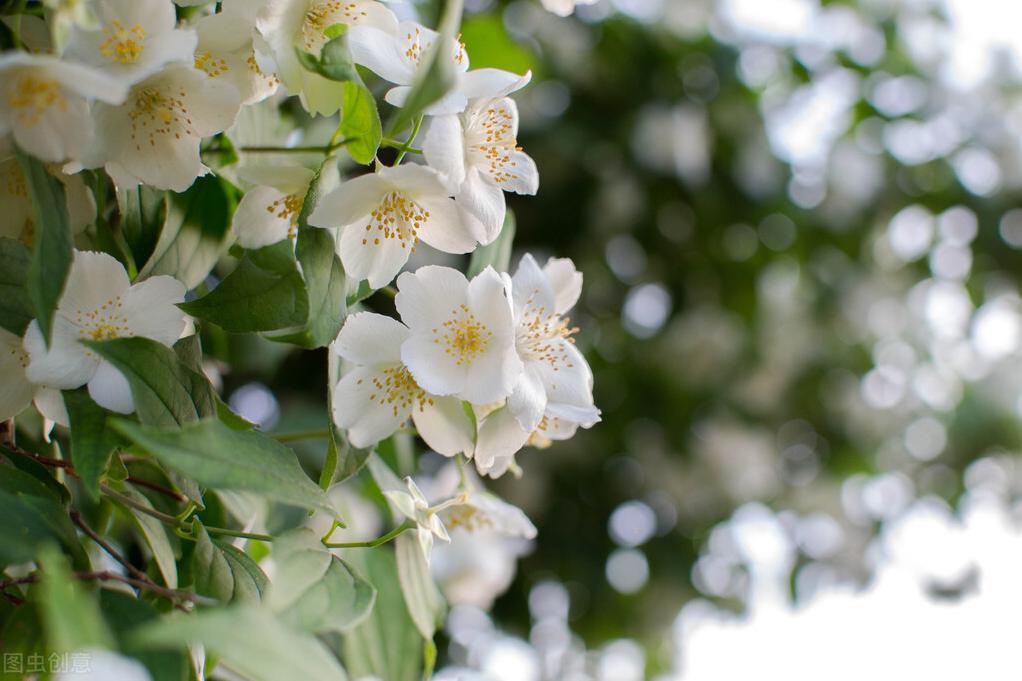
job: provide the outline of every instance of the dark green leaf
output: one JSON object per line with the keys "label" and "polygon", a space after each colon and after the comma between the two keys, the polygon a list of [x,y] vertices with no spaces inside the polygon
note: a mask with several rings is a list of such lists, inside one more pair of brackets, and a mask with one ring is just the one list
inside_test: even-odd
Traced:
{"label": "dark green leaf", "polygon": [[200,178],[183,194],[171,194],[167,220],[149,260],[139,273],[143,277],[159,274],[171,275],[181,281],[190,289],[202,282],[226,249],[226,241],[235,204],[234,189],[215,176],[209,175]]}
{"label": "dark green leaf", "polygon": [[368,284],[367,280],[361,280],[356,290],[347,296],[346,303],[349,308],[371,296],[376,291]]}
{"label": "dark green leaf", "polygon": [[272,331],[300,327],[306,322],[309,314],[309,302],[304,281],[293,256],[291,243],[286,240],[259,250],[269,252],[261,255],[256,252],[246,254],[237,267],[205,297],[179,305],[186,313],[213,323],[228,331],[240,333]]}
{"label": "dark green leaf", "polygon": [[[68,490],[54,478],[49,468],[30,458],[18,454],[4,446],[0,444],[0,453],[4,454],[12,467],[30,476],[40,483],[49,492],[48,496],[66,505],[69,499]],[[40,492],[36,496],[47,496]],[[0,473],[0,479],[7,476]]]}
{"label": "dark green leaf", "polygon": [[51,489],[29,474],[14,468],[4,467],[0,473],[0,517],[4,518],[0,526],[0,566],[34,561],[42,547],[55,543],[61,545],[72,558],[77,568],[88,568],[88,559],[82,547],[75,530],[61,502]]}
{"label": "dark green leaf", "polygon": [[315,637],[293,631],[277,620],[268,612],[251,605],[241,605],[209,610],[190,615],[176,615],[144,627],[130,640],[137,645],[158,649],[165,648],[180,649],[189,644],[202,644],[209,653],[219,656],[226,665],[252,681],[280,681],[284,679],[314,679],[318,681],[346,681],[347,676],[326,647]]}
{"label": "dark green leaf", "polygon": [[382,126],[375,101],[371,93],[360,81],[350,81],[343,84],[344,96],[340,129],[346,143],[346,148],[354,161],[363,164],[372,164],[382,140]]}
{"label": "dark green leaf", "polygon": [[112,452],[121,442],[119,435],[109,427],[107,412],[93,401],[84,387],[73,391],[64,391],[63,395],[68,414],[71,434],[71,457],[85,490],[94,501],[99,500],[99,481]]}
{"label": "dark green leaf", "polygon": [[[177,588],[178,580],[175,550],[170,540],[169,530],[163,522],[151,515],[130,507],[124,506],[123,510],[131,520],[152,553],[154,560],[164,579],[164,583],[171,588]],[[152,504],[147,497],[129,485],[125,485],[119,492],[133,501],[138,505],[152,509]]]}
{"label": "dark green leaf", "polygon": [[344,660],[347,668],[355,679],[373,675],[384,681],[419,681],[423,639],[409,615],[402,596],[393,552],[385,547],[371,550],[347,550],[344,557],[363,573],[377,589],[377,602],[370,616],[344,638]]}
{"label": "dark green leaf", "polygon": [[172,349],[146,338],[134,337],[87,343],[90,347],[120,370],[130,385],[139,420],[146,425],[165,426],[181,425],[216,413],[216,395],[205,376],[185,365]]}
{"label": "dark green leaf", "polygon": [[20,337],[34,316],[32,305],[26,288],[31,259],[28,249],[20,242],[12,239],[0,238],[0,327]]}
{"label": "dark green leaf", "polygon": [[124,240],[136,264],[145,263],[153,253],[162,229],[168,217],[168,192],[139,184],[137,188],[117,191],[117,199],[121,216],[120,230]]}
{"label": "dark green leaf", "polygon": [[234,430],[215,419],[206,419],[175,429],[160,429],[143,426],[124,420],[115,420],[115,427],[132,441],[150,452],[168,467],[210,488],[253,492],[271,499],[305,508],[326,510],[331,516],[337,517],[325,494],[302,470],[293,451],[262,433],[251,430]]}
{"label": "dark green leaf", "polygon": [[275,567],[275,579],[269,598],[270,605],[284,623],[298,629],[316,633],[324,633],[328,631],[346,632],[363,620],[371,611],[376,595],[374,588],[346,562],[325,549],[316,534],[310,528],[299,528],[277,538],[273,545],[273,556]]}
{"label": "dark green leaf", "polygon": [[65,557],[50,545],[41,552],[38,561],[42,574],[39,602],[49,650],[61,653],[96,647],[107,648],[112,645],[113,639],[100,613],[98,604],[93,594],[86,591],[77,580],[72,578]]}
{"label": "dark green leaf", "polygon": [[492,266],[497,272],[506,272],[509,267],[516,227],[514,214],[508,209],[505,219],[504,224],[497,238],[488,245],[477,248],[472,254],[466,276],[472,278],[484,270],[487,266]]}
{"label": "dark green leaf", "polygon": [[255,562],[246,554],[233,546],[212,540],[202,525],[196,522],[197,538],[191,564],[195,592],[224,602],[259,603],[268,584],[268,579]]}
{"label": "dark green leaf", "polygon": [[361,470],[373,450],[369,448],[360,449],[355,447],[336,428],[331,427],[326,461],[321,475],[320,486],[324,489],[328,489],[332,485],[350,478]]}
{"label": "dark green leaf", "polygon": [[33,251],[26,285],[27,293],[44,338],[49,343],[54,313],[63,290],[73,257],[73,242],[67,213],[64,187],[59,180],[50,174],[43,163],[18,151],[18,158],[33,206]]}
{"label": "dark green leaf", "polygon": [[152,605],[120,592],[109,590],[102,590],[99,595],[100,606],[121,650],[142,663],[149,671],[154,681],[185,681],[188,676],[188,660],[185,653],[179,652],[144,650],[132,644],[131,635],[141,627],[159,619],[160,613]]}

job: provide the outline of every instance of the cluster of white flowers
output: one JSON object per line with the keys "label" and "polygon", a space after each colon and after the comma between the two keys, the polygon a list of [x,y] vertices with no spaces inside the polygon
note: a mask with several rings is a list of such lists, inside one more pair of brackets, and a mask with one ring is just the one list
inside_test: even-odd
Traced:
{"label": "cluster of white flowers", "polygon": [[[64,186],[70,227],[77,234],[98,219],[97,192],[82,179],[84,170],[109,179],[118,192],[140,186],[183,192],[211,169],[203,163],[203,140],[231,130],[241,111],[271,97],[295,96],[311,115],[332,116],[345,107],[344,87],[304,64],[303,54],[317,60],[332,37],[342,33],[352,61],[392,85],[383,99],[394,107],[404,107],[433,53],[450,76],[446,93],[424,108],[396,162],[344,181],[305,207],[316,172],[300,164],[241,168],[234,177],[249,186],[234,212],[231,231],[241,248],[254,249],[297,238],[301,216],[336,237],[336,250],[350,285],[385,288],[396,279],[397,319],[370,312],[350,313],[331,349],[344,360],[344,373],[332,388],[332,419],[356,448],[370,448],[411,423],[428,446],[442,455],[471,458],[480,474],[496,477],[516,468],[514,456],[526,444],[544,447],[598,421],[591,369],[576,347],[566,314],[580,297],[582,277],[570,260],[552,258],[542,267],[529,255],[523,256],[513,277],[488,267],[471,279],[451,267],[429,266],[401,273],[421,242],[443,253],[464,254],[497,241],[506,222],[505,192],[535,195],[539,182],[536,164],[517,144],[519,112],[509,95],[527,85],[532,77],[492,68],[471,69],[464,45],[413,21],[400,21],[391,9],[375,0],[227,0],[179,15],[172,0],[106,0],[55,4],[44,17],[19,17],[22,48],[0,54],[0,202],[0,236],[32,244],[35,218],[22,166],[13,149],[38,159]],[[128,379],[88,343],[128,337],[148,338],[168,347],[194,330],[180,307],[188,288],[172,276],[138,276],[82,235],[47,338],[38,319],[29,323],[22,339],[0,330],[0,366],[6,377],[0,390],[0,419],[12,418],[32,402],[47,419],[66,425],[69,419],[58,392],[86,386],[93,401],[107,410],[128,414],[136,409]],[[428,560],[433,537],[448,538],[443,521],[471,529],[470,517],[512,535],[529,538],[536,532],[523,514],[463,480],[459,493],[431,506],[412,481],[385,492],[397,510],[416,524]],[[422,124],[417,160],[401,163]]]}

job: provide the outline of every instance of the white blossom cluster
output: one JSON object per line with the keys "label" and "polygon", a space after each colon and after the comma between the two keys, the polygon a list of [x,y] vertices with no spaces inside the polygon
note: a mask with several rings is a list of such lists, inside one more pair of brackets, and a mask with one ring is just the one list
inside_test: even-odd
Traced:
{"label": "white blossom cluster", "polygon": [[[377,0],[226,0],[180,16],[172,0],[83,0],[48,4],[43,19],[19,16],[20,47],[0,54],[0,236],[32,244],[35,216],[15,150],[38,159],[64,185],[70,227],[78,233],[97,219],[97,197],[83,179],[83,170],[104,173],[119,191],[144,187],[182,192],[212,170],[203,163],[204,140],[232,129],[242,110],[270,98],[296,97],[313,116],[333,116],[344,108],[344,88],[301,63],[300,52],[318,57],[337,26],[342,24],[351,60],[393,85],[383,98],[392,107],[404,106],[433,48],[454,78],[446,93],[424,109],[417,159],[386,165],[377,159],[371,172],[349,178],[305,207],[315,173],[305,166],[280,164],[249,173],[250,185],[233,212],[232,233],[239,247],[252,250],[297,238],[300,214],[336,238],[336,251],[351,286],[363,281],[374,291],[395,282],[398,319],[370,312],[351,312],[332,346],[345,368],[332,390],[332,419],[356,448],[368,448],[412,425],[428,446],[442,455],[472,458],[480,474],[496,477],[516,468],[513,456],[525,445],[544,447],[598,421],[591,369],[574,344],[568,313],[581,295],[582,277],[569,259],[550,258],[543,266],[525,254],[513,276],[488,267],[470,280],[457,269],[435,265],[401,273],[420,243],[449,254],[467,254],[498,239],[506,220],[505,192],[536,194],[539,182],[536,164],[517,144],[518,110],[509,95],[528,84],[531,77],[491,68],[470,69],[465,46],[413,21],[403,21]],[[22,338],[0,330],[0,420],[16,416],[32,402],[47,419],[66,426],[69,419],[59,392],[86,386],[94,402],[108,410],[128,415],[136,409],[128,379],[87,343],[129,337],[146,337],[168,347],[195,329],[180,307],[189,287],[171,275],[137,276],[114,257],[87,244],[77,250],[47,339],[34,319]],[[486,518],[510,518],[505,534],[530,538],[536,531],[521,512],[479,489],[463,489],[432,507],[410,479],[384,491],[398,512],[415,522],[428,560],[433,537],[448,538],[442,518],[469,528]]]}

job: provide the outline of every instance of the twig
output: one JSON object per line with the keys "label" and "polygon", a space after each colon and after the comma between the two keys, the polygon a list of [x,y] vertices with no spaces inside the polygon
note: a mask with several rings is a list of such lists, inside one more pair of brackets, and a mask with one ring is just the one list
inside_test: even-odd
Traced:
{"label": "twig", "polygon": [[275,433],[269,434],[273,439],[283,443],[315,439],[324,439],[330,436],[329,429],[320,429],[318,430],[300,431],[281,433]]}
{"label": "twig", "polygon": [[152,482],[132,476],[130,476],[125,479],[135,485],[147,488],[169,497],[179,502],[184,503],[189,500],[185,495]]}
{"label": "twig", "polygon": [[133,565],[111,545],[86,524],[77,510],[71,509],[70,514],[71,520],[88,536],[129,572],[137,578],[144,581],[152,581],[145,572]]}
{"label": "twig", "polygon": [[[71,574],[76,578],[82,580],[115,581],[127,584],[141,590],[147,590],[175,602],[175,606],[184,610],[188,610],[175,601],[181,600],[201,604],[215,604],[213,600],[197,595],[160,586],[150,580],[146,581],[124,576],[111,571],[76,571]],[[4,592],[9,587],[19,585],[37,583],[41,576],[37,573],[23,577],[6,579],[0,582],[0,592]]]}
{"label": "twig", "polygon": [[338,542],[334,543],[327,541],[336,527],[332,527],[328,535],[321,539],[322,544],[328,548],[371,548],[386,543],[395,538],[407,530],[414,528],[416,525],[413,521],[407,521],[397,526],[386,534],[371,540],[356,542]]}

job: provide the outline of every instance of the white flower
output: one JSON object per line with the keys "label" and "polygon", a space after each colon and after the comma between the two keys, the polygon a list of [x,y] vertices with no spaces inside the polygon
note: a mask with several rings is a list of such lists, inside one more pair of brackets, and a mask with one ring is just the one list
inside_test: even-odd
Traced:
{"label": "white flower", "polygon": [[262,3],[257,0],[226,0],[222,5],[220,12],[203,17],[196,24],[198,39],[194,65],[209,77],[229,82],[238,90],[242,105],[249,105],[267,98],[277,90],[280,82],[274,72],[264,73],[257,57],[253,41],[256,17]]}
{"label": "white flower", "polygon": [[[470,533],[491,532],[504,536],[531,539],[535,538],[537,531],[533,524],[521,509],[505,501],[487,490],[478,478],[470,471],[466,471],[463,482],[454,465],[448,465],[437,475],[439,487],[435,492],[440,497],[452,497],[456,501],[446,506],[441,515],[445,526],[452,532],[457,529]],[[458,485],[462,486],[459,494]]]}
{"label": "white flower", "polygon": [[[56,681],[153,681],[147,669],[141,662],[104,649],[86,649],[81,651],[70,653],[67,657],[67,670],[56,672],[52,678]],[[81,662],[81,669],[75,668],[79,658]]]}
{"label": "white flower", "polygon": [[305,69],[298,60],[296,49],[318,56],[323,45],[329,40],[323,32],[334,24],[374,26],[389,33],[397,29],[397,20],[392,11],[376,0],[269,0],[260,12],[256,24],[259,31],[267,42],[276,62],[276,72],[290,94],[298,95],[304,108],[314,114],[329,115],[335,113],[343,104],[343,90],[337,83]]}
{"label": "white flower", "polygon": [[[32,204],[28,192],[25,178],[17,158],[10,158],[0,162],[0,237],[19,239],[26,243],[32,243],[34,231]],[[69,175],[62,172],[59,164],[47,164],[47,170],[64,185],[66,207],[72,232],[76,234],[81,232],[94,221],[96,214],[96,204],[91,192],[80,175]]]}
{"label": "white flower", "polygon": [[22,339],[4,329],[0,329],[0,374],[4,377],[0,384],[0,421],[14,417],[22,411],[31,402],[35,389],[25,376],[25,369],[28,365],[28,356],[22,346]]}
{"label": "white flower", "polygon": [[421,387],[436,395],[455,395],[474,404],[483,404],[500,400],[509,394],[522,370],[522,363],[514,349],[514,330],[509,291],[510,282],[507,275],[499,275],[489,266],[469,282],[461,272],[447,267],[425,266],[413,273],[403,273],[398,280],[397,309],[411,333],[401,346],[401,358]]}
{"label": "white flower", "polygon": [[593,409],[592,373],[584,357],[575,346],[571,336],[575,331],[563,315],[576,303],[581,291],[582,277],[569,259],[551,259],[541,270],[531,255],[527,254],[522,258],[512,281],[516,335],[516,349],[524,364],[524,369],[508,399],[508,406],[526,433],[530,433],[537,428],[549,404],[561,404],[580,409]]}
{"label": "white flower", "polygon": [[191,62],[196,48],[197,37],[194,31],[176,28],[175,6],[165,0],[104,0],[91,4],[99,27],[94,29],[73,26],[65,56],[101,69],[130,85],[138,82],[161,70],[166,64],[174,62]]}
{"label": "white flower", "polygon": [[181,192],[188,188],[195,178],[209,171],[201,162],[199,147],[201,138],[223,131],[233,123],[240,106],[237,90],[228,84],[210,78],[190,65],[173,65],[135,85],[121,106],[98,104],[94,107],[97,142],[87,166],[103,165],[120,188],[130,188],[140,183]]}
{"label": "white flower", "polygon": [[504,98],[473,100],[462,114],[433,117],[422,146],[427,164],[440,172],[451,189],[459,206],[480,221],[485,235],[482,243],[487,244],[497,237],[504,222],[506,208],[503,192],[510,191],[520,194],[534,194],[538,191],[539,177],[535,162],[517,146],[518,111],[513,99]]}
{"label": "white flower", "polygon": [[255,181],[258,185],[247,191],[239,202],[232,219],[232,229],[242,247],[249,249],[261,248],[286,239],[294,240],[297,236],[298,220],[314,171],[300,166],[281,166],[265,168],[251,168],[240,174],[246,179]]}
{"label": "white flower", "polygon": [[400,513],[415,523],[418,542],[428,565],[435,537],[450,543],[450,538],[438,514],[452,502],[447,502],[431,508],[426,499],[412,478],[406,476],[405,481],[407,491],[396,489],[383,489],[382,492]]}
{"label": "white flower", "polygon": [[32,55],[22,52],[9,52],[0,56],[0,134],[12,134],[18,146],[41,160],[55,162],[79,158],[86,150],[92,134],[92,123],[89,113],[89,98],[117,104],[125,99],[127,88],[121,82],[89,66],[66,62],[52,56]]}
{"label": "white flower", "polygon": [[177,340],[185,327],[185,315],[175,306],[184,300],[185,287],[171,276],[154,276],[132,286],[122,265],[109,254],[76,250],[63,294],[56,309],[49,348],[45,343],[37,321],[33,320],[26,331],[24,346],[30,360],[25,374],[31,382],[58,389],[72,389],[88,383],[88,392],[98,404],[113,411],[127,414],[135,409],[128,383],[120,372],[79,341],[84,339],[97,341],[136,336],[150,338],[169,347]]}
{"label": "white flower", "polygon": [[[385,80],[398,85],[386,93],[385,100],[395,106],[403,106],[422,61],[439,38],[439,33],[412,21],[405,21],[395,30],[363,25],[352,28],[347,35],[349,48],[354,62],[368,68]],[[462,44],[452,41],[445,50],[450,70],[455,79],[454,87],[443,97],[425,109],[426,115],[441,115],[458,113],[464,109],[470,99],[502,96],[522,87],[531,79],[531,72],[522,76],[498,69],[486,68],[468,71],[468,57]]]}
{"label": "white flower", "polygon": [[452,456],[461,452],[471,452],[474,446],[474,425],[457,398],[432,396],[419,386],[401,360],[400,347],[410,334],[407,327],[392,318],[372,313],[364,312],[349,316],[332,347],[335,352],[356,366],[343,376],[334,389],[332,404],[334,421],[339,427],[348,429],[348,437],[354,446],[362,448],[371,446],[391,435],[410,419],[427,445],[440,454]]}
{"label": "white flower", "polygon": [[571,15],[578,5],[589,5],[594,4],[598,0],[541,0],[543,7],[548,11],[559,16],[563,17]]}
{"label": "white flower", "polygon": [[473,250],[480,235],[473,233],[462,219],[456,206],[433,169],[413,164],[407,164],[395,167],[381,166],[378,171],[345,182],[324,197],[309,216],[309,224],[318,227],[342,227],[339,251],[346,273],[355,280],[366,279],[373,288],[379,288],[389,283],[406,262],[420,240],[437,249],[449,253],[465,253]]}

